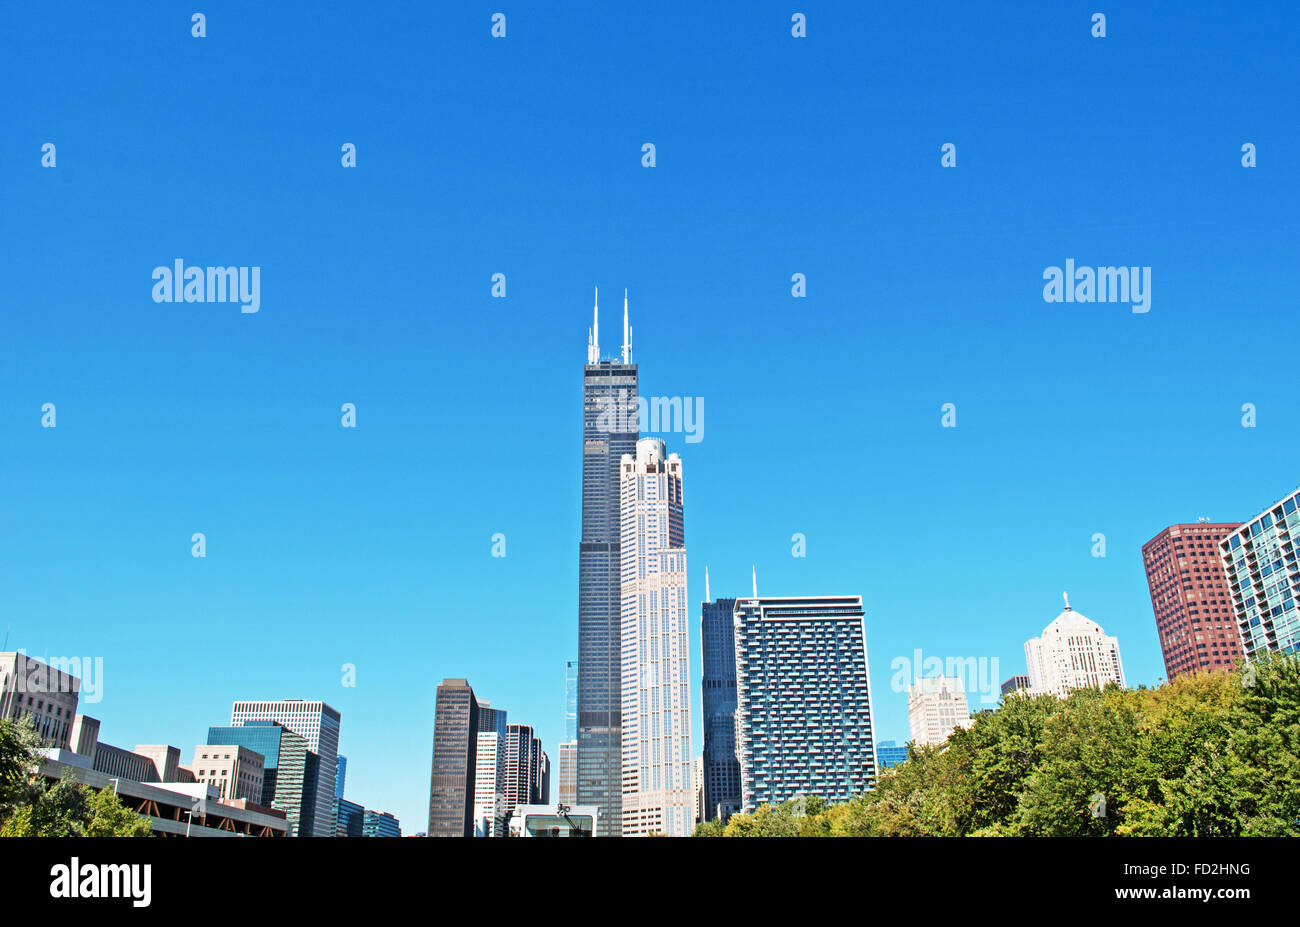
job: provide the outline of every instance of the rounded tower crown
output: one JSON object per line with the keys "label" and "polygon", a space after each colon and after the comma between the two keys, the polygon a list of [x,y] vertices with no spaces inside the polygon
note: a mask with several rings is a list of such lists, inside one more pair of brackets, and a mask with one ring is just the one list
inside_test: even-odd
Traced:
{"label": "rounded tower crown", "polygon": [[652,463],[657,465],[663,463],[666,457],[666,445],[664,441],[658,438],[649,437],[639,439],[636,445],[636,459],[638,464],[643,465]]}

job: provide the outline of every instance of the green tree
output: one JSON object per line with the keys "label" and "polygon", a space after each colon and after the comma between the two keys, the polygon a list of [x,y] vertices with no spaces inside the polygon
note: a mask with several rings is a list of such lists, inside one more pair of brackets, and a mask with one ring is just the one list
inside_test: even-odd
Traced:
{"label": "green tree", "polygon": [[[941,747],[910,748],[906,761],[880,774],[873,790],[834,806],[815,796],[731,817],[723,836],[922,836],[1071,835],[1300,836],[1300,657],[1273,655],[1227,673],[1207,672],[1184,676],[1158,688],[1079,690],[1066,697],[1009,695],[996,712],[978,716],[969,728],[956,730]],[[716,823],[703,833],[717,833]]]}
{"label": "green tree", "polygon": [[76,782],[69,772],[53,786],[41,789],[34,801],[20,808],[8,819],[0,830],[0,837],[63,837],[82,836],[92,815],[88,790]]}
{"label": "green tree", "polygon": [[35,797],[32,781],[39,764],[40,739],[28,719],[20,721],[0,720],[0,822],[7,820],[22,806],[30,803]]}
{"label": "green tree", "polygon": [[694,832],[693,836],[698,837],[722,837],[724,834],[725,826],[720,819],[716,819],[709,821],[705,821],[698,823]]}
{"label": "green tree", "polygon": [[1139,720],[1132,694],[1112,685],[1103,691],[1092,689],[1071,693],[1049,717],[1043,732],[1040,761],[1027,778],[1012,824],[1016,832],[1034,836],[1102,836],[1114,833],[1124,819],[1124,804],[1136,791]]}
{"label": "green tree", "polygon": [[1248,836],[1300,836],[1300,656],[1271,656],[1239,672],[1238,696],[1229,712],[1229,752],[1238,814],[1242,823],[1242,834]]}
{"label": "green tree", "polygon": [[101,788],[90,800],[91,818],[85,828],[85,835],[92,837],[141,837],[150,836],[152,832],[151,822],[123,805],[111,788]]}
{"label": "green tree", "polygon": [[724,832],[724,837],[792,837],[798,835],[798,826],[790,810],[784,806],[779,807],[763,804],[752,814],[737,814],[730,818]]}

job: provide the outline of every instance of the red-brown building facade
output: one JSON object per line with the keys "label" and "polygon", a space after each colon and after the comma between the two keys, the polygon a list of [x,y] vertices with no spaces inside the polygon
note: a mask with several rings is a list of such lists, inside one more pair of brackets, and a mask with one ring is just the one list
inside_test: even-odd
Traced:
{"label": "red-brown building facade", "polygon": [[1242,647],[1218,548],[1218,541],[1240,527],[1240,523],[1199,523],[1170,526],[1143,546],[1143,560],[1168,679],[1203,670],[1227,671],[1242,659]]}

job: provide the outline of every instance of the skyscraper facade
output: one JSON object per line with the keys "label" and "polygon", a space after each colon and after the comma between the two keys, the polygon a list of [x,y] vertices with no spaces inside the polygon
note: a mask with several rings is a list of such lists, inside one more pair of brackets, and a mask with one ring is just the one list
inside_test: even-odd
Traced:
{"label": "skyscraper facade", "polygon": [[558,746],[557,761],[558,802],[568,805],[577,805],[577,709],[578,661],[566,661],[565,738]]}
{"label": "skyscraper facade", "polygon": [[438,686],[436,696],[433,755],[432,759],[428,837],[472,837],[474,833],[475,776],[477,763],[478,705],[472,689],[465,678],[447,678]]}
{"label": "skyscraper facade", "polygon": [[219,801],[225,801],[243,798],[256,803],[262,803],[265,778],[265,759],[263,755],[248,747],[236,744],[216,745],[199,745],[195,748],[192,769],[196,781],[209,783],[217,787]]}
{"label": "skyscraper facade", "polygon": [[936,676],[919,679],[909,686],[909,724],[913,743],[919,746],[940,746],[956,728],[970,726],[970,713],[961,678]]}
{"label": "skyscraper facade", "polygon": [[566,661],[565,720],[564,742],[576,742],[577,736],[577,700],[578,678],[578,661]]}
{"label": "skyscraper facade", "polygon": [[365,809],[363,813],[362,831],[363,837],[401,837],[400,823],[391,813]]}
{"label": "skyscraper facade", "polygon": [[478,822],[487,821],[483,836],[500,837],[505,835],[506,817],[506,763],[507,711],[491,708],[486,701],[479,704],[479,718],[476,751],[476,766],[474,792],[475,798],[474,821]]}
{"label": "skyscraper facade", "polygon": [[816,795],[834,803],[848,800],[872,786],[876,774],[872,711],[861,598],[857,596],[756,597],[736,600],[734,615],[737,702],[736,738],[741,777],[742,809],[748,813],[764,803],[776,804],[800,796]]}
{"label": "skyscraper facade", "polygon": [[536,743],[535,748],[537,760],[536,789],[532,803],[541,804],[549,804],[551,787],[551,762],[549,756],[544,750],[539,738]]}
{"label": "skyscraper facade", "polygon": [[1241,526],[1237,523],[1201,523],[1174,525],[1163,530],[1142,547],[1143,560],[1167,676],[1171,680],[1178,676],[1203,670],[1228,671],[1242,658],[1241,640],[1219,551],[1219,542]]}
{"label": "skyscraper facade", "polygon": [[517,807],[535,803],[540,789],[540,775],[542,771],[541,742],[535,735],[531,725],[511,723],[507,725],[505,771],[505,806],[508,817]]}
{"label": "skyscraper facade", "polygon": [[620,540],[622,612],[621,646],[622,680],[622,832],[624,836],[659,834],[688,837],[693,829],[696,802],[692,771],[687,575],[681,458],[667,452],[663,439],[646,437],[637,442],[635,455],[624,455],[621,461]]}
{"label": "skyscraper facade", "polygon": [[1296,540],[1300,537],[1300,490],[1299,488],[1242,525],[1218,544],[1245,658],[1253,659],[1267,652],[1294,653],[1300,650],[1300,610],[1296,604],[1300,591],[1300,566],[1297,562]]}
{"label": "skyscraper facade", "polygon": [[741,805],[740,769],[735,750],[736,672],[733,617],[736,599],[722,598],[710,603],[706,570],[706,600],[703,604],[701,621],[703,744],[702,768],[704,817],[708,820],[729,818]]}
{"label": "skyscraper facade", "polygon": [[64,748],[69,747],[71,731],[79,700],[80,679],[68,672],[16,651],[0,653],[0,719],[9,720],[27,719],[45,745]]}
{"label": "skyscraper facade", "polygon": [[1106,634],[1099,624],[1072,609],[1066,595],[1064,610],[1044,630],[1041,636],[1026,641],[1025,650],[1031,694],[1051,694],[1062,698],[1072,691],[1085,688],[1101,688],[1111,683],[1124,687],[1124,676],[1117,638]]}
{"label": "skyscraper facade", "polygon": [[[239,725],[209,727],[207,740],[208,746],[241,746],[262,756],[262,792],[259,803],[285,812],[294,836],[316,836],[315,813],[319,782],[319,762],[316,754],[309,750],[307,739],[279,723],[268,720],[249,719]],[[330,812],[334,814],[335,804],[332,796],[329,801]],[[200,768],[207,768],[200,765],[194,769],[196,777]]]}
{"label": "skyscraper facade", "polygon": [[322,701],[306,701],[295,698],[275,701],[236,701],[232,707],[231,726],[239,726],[253,720],[269,720],[280,724],[307,740],[307,749],[315,755],[317,792],[312,801],[314,816],[311,830],[314,836],[333,836],[335,829],[334,796],[341,717],[340,713]]}
{"label": "skyscraper facade", "polygon": [[558,802],[567,805],[575,805],[577,801],[577,772],[576,759],[577,745],[576,741],[558,744]]}
{"label": "skyscraper facade", "polygon": [[617,837],[621,828],[621,744],[619,466],[622,455],[634,453],[638,435],[637,406],[637,369],[633,361],[625,294],[623,350],[620,359],[601,359],[598,309],[594,309],[584,376],[583,401],[582,513],[579,558],[577,733],[578,803],[597,806],[599,835]]}
{"label": "skyscraper facade", "polygon": [[337,796],[335,800],[336,816],[336,836],[355,838],[364,836],[364,824],[365,808],[359,804]]}

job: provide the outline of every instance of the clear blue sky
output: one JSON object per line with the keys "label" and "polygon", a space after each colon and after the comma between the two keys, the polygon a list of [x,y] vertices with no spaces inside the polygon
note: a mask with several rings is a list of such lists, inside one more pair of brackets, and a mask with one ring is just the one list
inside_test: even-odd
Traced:
{"label": "clear blue sky", "polygon": [[[722,5],[496,4],[205,4],[208,38],[190,38],[189,9],[169,4],[14,6],[0,38],[0,306],[0,631],[31,654],[104,657],[103,739],[114,744],[173,742],[186,756],[238,698],[319,697],[340,709],[351,799],[398,814],[406,831],[425,829],[435,685],[445,676],[467,676],[480,696],[537,726],[553,759],[563,726],[565,660],[575,656],[581,377],[593,285],[606,294],[606,347],[613,349],[618,293],[629,288],[644,394],[705,397],[705,440],[666,439],[684,458],[691,593],[701,600],[706,563],[715,595],[745,593],[755,563],[761,592],[862,594],[880,737],[907,740],[906,696],[889,691],[890,661],[900,655],[999,657],[1002,676],[1024,671],[1022,644],[1060,611],[1060,593],[1119,638],[1130,683],[1153,683],[1164,674],[1138,549],[1173,521],[1246,518],[1300,483],[1296,368],[1297,116],[1294,4],[766,3]],[[174,261],[261,266],[261,308],[152,302],[152,268]],[[1042,269],[1065,262],[1152,266],[1153,308],[1043,302]],[[808,39],[790,37],[791,10],[808,13]],[[1089,36],[1093,8],[1108,13],[1108,38]],[[489,16],[507,12],[508,38],[489,38]],[[356,403],[359,428],[340,428],[342,403]],[[942,403],[958,405],[958,428],[940,428]],[[942,143],[957,144],[957,168],[939,167]],[[207,534],[207,559],[189,556],[193,532]],[[808,298],[790,297],[792,273],[807,274]],[[1258,145],[1258,168],[1240,166],[1242,143]],[[44,402],[57,404],[57,429],[39,427]],[[1258,405],[1258,428],[1240,427],[1244,402]],[[339,166],[342,143],[357,145],[358,167]],[[39,167],[44,142],[57,144],[57,168]],[[495,272],[507,274],[508,298],[490,298]],[[490,557],[493,532],[507,535],[507,558]],[[807,558],[790,556],[792,533],[807,535]],[[340,686],[343,663],[357,664],[357,687]],[[1107,558],[1090,556],[1094,532],[1107,535]],[[642,143],[657,145],[657,167],[641,167]]]}

